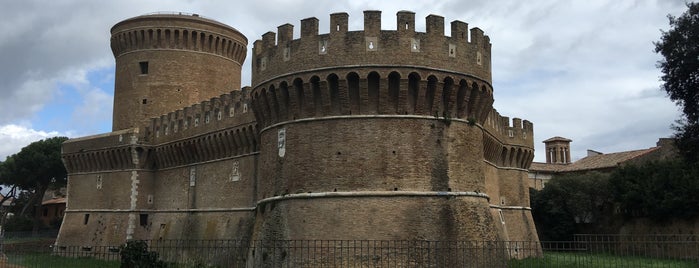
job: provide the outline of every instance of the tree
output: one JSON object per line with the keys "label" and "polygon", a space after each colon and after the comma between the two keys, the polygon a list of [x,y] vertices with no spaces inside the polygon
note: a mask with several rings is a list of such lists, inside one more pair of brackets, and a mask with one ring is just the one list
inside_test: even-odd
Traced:
{"label": "tree", "polygon": [[[67,173],[63,165],[61,158],[61,144],[68,139],[65,137],[55,137],[34,142],[23,148],[19,153],[9,156],[4,162],[0,163],[0,184],[15,186],[24,191],[31,193],[31,197],[20,213],[20,217],[24,215],[33,207],[40,208],[44,194],[47,190],[51,188],[55,189],[59,187],[65,186]],[[40,214],[38,208],[34,212],[34,224],[33,231],[38,231]]]}
{"label": "tree", "polygon": [[539,231],[541,240],[572,240],[572,235],[583,230],[582,228],[595,225],[600,221],[606,211],[611,207],[613,198],[609,189],[609,176],[603,173],[595,172],[589,172],[581,174],[568,174],[552,178],[541,191],[530,190],[531,197],[532,215]]}
{"label": "tree", "polygon": [[665,58],[657,63],[663,74],[661,80],[665,83],[661,86],[667,93],[670,99],[682,108],[684,118],[680,120],[675,128],[678,149],[687,160],[694,161],[699,160],[699,3],[687,3],[688,10],[678,17],[668,15],[669,23],[671,27],[667,32],[663,31],[660,41],[655,43],[655,52],[660,54]]}
{"label": "tree", "polygon": [[622,214],[628,218],[641,217],[647,217],[656,221],[661,222],[673,219],[691,219],[699,215],[699,211],[693,208],[699,207],[699,179],[699,166],[683,161],[662,161],[660,162],[652,162],[639,166],[625,166],[618,169],[613,172],[610,179],[611,190]]}

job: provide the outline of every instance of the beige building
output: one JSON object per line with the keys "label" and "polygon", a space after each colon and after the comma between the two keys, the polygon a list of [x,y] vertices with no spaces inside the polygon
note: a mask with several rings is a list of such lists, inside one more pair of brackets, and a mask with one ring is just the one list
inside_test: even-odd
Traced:
{"label": "beige building", "polygon": [[555,175],[561,174],[592,171],[609,172],[624,164],[641,163],[647,161],[665,159],[676,156],[676,150],[673,140],[668,138],[662,138],[658,140],[655,147],[644,149],[610,153],[604,153],[588,149],[586,156],[576,161],[571,161],[570,154],[570,144],[572,140],[557,136],[544,141],[546,150],[546,163],[537,162],[533,162],[529,169],[529,187],[539,190],[544,188],[546,183]]}

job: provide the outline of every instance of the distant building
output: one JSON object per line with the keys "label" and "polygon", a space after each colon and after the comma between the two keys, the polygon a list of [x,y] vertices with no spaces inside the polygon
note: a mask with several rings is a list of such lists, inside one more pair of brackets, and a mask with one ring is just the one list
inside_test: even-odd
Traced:
{"label": "distant building", "polygon": [[676,149],[671,138],[660,138],[655,147],[643,149],[610,153],[604,153],[587,149],[587,156],[575,162],[571,162],[570,153],[570,144],[572,140],[557,136],[544,141],[546,154],[546,163],[537,162],[533,162],[529,169],[530,187],[538,190],[543,189],[545,185],[554,175],[561,174],[592,171],[609,172],[624,164],[636,164],[654,160],[667,159],[676,155]]}
{"label": "distant building", "polygon": [[64,188],[57,191],[51,190],[45,192],[41,207],[41,213],[40,220],[44,226],[52,226],[52,223],[62,220],[65,212],[67,199],[65,193],[66,189]]}
{"label": "distant building", "polygon": [[59,198],[54,198],[49,200],[43,201],[41,207],[42,213],[40,219],[43,225],[47,226],[51,226],[55,222],[62,219],[65,211],[66,205],[66,197],[61,197]]}

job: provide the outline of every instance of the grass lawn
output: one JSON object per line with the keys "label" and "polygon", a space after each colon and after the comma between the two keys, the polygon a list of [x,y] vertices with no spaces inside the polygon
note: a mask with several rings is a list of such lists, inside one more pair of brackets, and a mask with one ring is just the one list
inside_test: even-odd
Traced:
{"label": "grass lawn", "polygon": [[606,254],[574,253],[570,252],[545,252],[543,258],[529,258],[521,260],[510,260],[508,267],[611,267],[632,267],[636,268],[677,267],[698,267],[697,261],[685,260],[656,259],[654,258],[640,257],[618,256]]}
{"label": "grass lawn", "polygon": [[70,268],[79,267],[120,267],[120,261],[111,261],[99,260],[85,257],[79,258],[73,258],[57,256],[46,253],[30,253],[26,254],[7,254],[8,259],[7,263],[29,268],[30,267]]}

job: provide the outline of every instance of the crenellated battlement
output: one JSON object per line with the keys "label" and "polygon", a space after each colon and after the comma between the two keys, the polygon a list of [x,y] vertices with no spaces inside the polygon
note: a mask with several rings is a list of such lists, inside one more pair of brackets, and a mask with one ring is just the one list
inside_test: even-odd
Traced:
{"label": "crenellated battlement", "polygon": [[160,144],[171,141],[184,139],[195,136],[227,128],[245,125],[254,124],[255,118],[250,108],[249,87],[246,87],[240,90],[236,90],[197,104],[162,115],[158,117],[151,118],[149,125],[145,126],[145,140],[154,144]]}
{"label": "crenellated battlement", "polygon": [[509,117],[500,115],[496,109],[492,109],[483,127],[489,132],[505,143],[533,148],[533,125],[530,121],[517,118],[510,119]]}
{"label": "crenellated battlement", "polygon": [[241,65],[246,57],[247,47],[247,39],[236,29],[216,21],[200,17],[196,14],[180,14],[152,14],[136,17],[121,22],[112,27],[111,48],[115,57],[137,50],[184,50],[202,53],[214,54],[234,61]]}
{"label": "crenellated battlement", "polygon": [[533,131],[533,124],[529,121],[514,117],[511,121],[509,117],[502,116],[493,108],[483,126],[485,133],[483,141],[484,154],[484,158],[492,164],[503,167],[512,167],[525,169],[529,167],[534,156]]}
{"label": "crenellated battlement", "polygon": [[256,87],[261,84],[292,72],[316,71],[328,68],[354,68],[358,66],[395,67],[407,66],[435,70],[448,70],[453,73],[470,75],[491,84],[491,46],[489,38],[478,28],[469,29],[467,23],[459,21],[451,21],[451,36],[444,36],[445,23],[443,17],[435,15],[426,16],[426,32],[415,32],[415,13],[407,11],[397,12],[397,30],[381,30],[381,11],[364,11],[364,31],[348,31],[349,14],[345,13],[334,13],[330,15],[329,34],[319,34],[318,18],[313,17],[301,20],[300,38],[293,39],[293,25],[285,24],[278,26],[277,33],[271,32],[265,33],[260,40],[255,41],[254,46],[252,68],[252,86]]}

